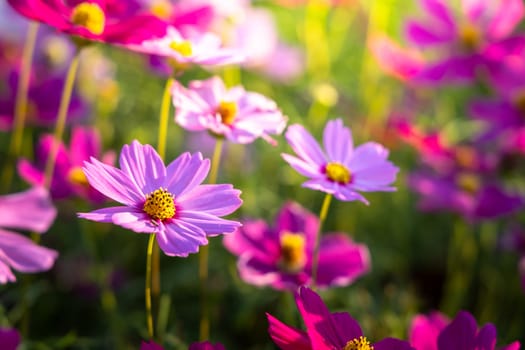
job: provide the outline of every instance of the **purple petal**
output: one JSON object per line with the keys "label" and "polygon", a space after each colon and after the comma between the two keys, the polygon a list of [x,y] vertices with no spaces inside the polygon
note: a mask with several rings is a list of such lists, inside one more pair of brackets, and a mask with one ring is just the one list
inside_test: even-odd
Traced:
{"label": "purple petal", "polygon": [[266,261],[271,264],[275,264],[279,257],[280,252],[280,248],[278,240],[277,231],[270,230],[264,221],[260,220],[255,221],[247,221],[243,222],[243,226],[239,228],[235,231],[225,236],[223,240],[224,245],[232,254],[239,255],[246,253],[260,260]]}
{"label": "purple petal", "polygon": [[21,339],[20,335],[17,330],[13,329],[4,328],[0,328],[0,349],[7,350],[16,350],[18,346],[20,343]]}
{"label": "purple petal", "polygon": [[236,228],[241,226],[240,222],[223,219],[207,213],[201,212],[184,211],[179,214],[177,220],[180,220],[198,227],[205,232],[207,236],[215,236],[220,234],[224,234],[234,232]]}
{"label": "purple petal", "polygon": [[319,221],[318,217],[301,206],[297,203],[293,202],[287,202],[281,209],[278,214],[277,221],[277,228],[279,232],[287,231],[295,233],[303,233],[306,237],[306,247],[307,251],[313,251],[313,247],[315,243],[317,233],[319,226]]}
{"label": "purple petal", "polygon": [[157,231],[157,227],[152,223],[147,214],[129,207],[121,206],[117,207],[111,207],[100,209],[87,213],[78,213],[78,217],[94,221],[113,223],[135,232],[144,233],[151,233]]}
{"label": "purple petal", "polygon": [[[201,184],[206,177],[209,171],[210,163],[209,159],[202,159],[202,155],[198,152],[192,155],[191,155],[188,161],[178,161],[178,158],[174,161],[174,165],[169,167],[170,173],[167,174],[165,185],[168,189],[175,197],[177,202],[177,197],[183,195],[187,192],[189,192],[197,186]],[[188,156],[184,154],[179,157],[182,157],[186,158]]]}
{"label": "purple petal", "polygon": [[71,165],[82,166],[84,161],[89,160],[91,156],[97,157],[101,153],[100,144],[100,138],[98,133],[96,129],[90,128],[79,127],[75,127],[72,132],[70,144],[70,149]]}
{"label": "purple petal", "polygon": [[146,342],[142,341],[141,344],[140,350],[163,350],[163,347],[153,341],[150,341]]}
{"label": "purple petal", "polygon": [[502,39],[508,36],[520,22],[523,19],[525,8],[522,0],[508,0],[497,2],[498,6],[493,16],[487,31],[491,38],[495,40]]}
{"label": "purple petal", "polygon": [[440,22],[444,25],[449,32],[453,32],[456,26],[456,22],[453,14],[450,8],[446,6],[446,1],[440,0],[420,0],[420,2],[425,11],[434,19]]}
{"label": "purple petal", "polygon": [[271,286],[275,289],[280,290],[284,290],[289,289],[294,291],[297,287],[298,283],[283,283],[282,273],[279,269],[276,261],[268,261],[267,259],[263,260],[253,256],[249,253],[241,255],[237,263],[237,267],[239,272],[240,278],[247,283],[256,286]]}
{"label": "purple petal", "polygon": [[191,191],[177,198],[177,202],[180,203],[184,211],[199,211],[218,216],[222,216],[230,214],[240,207],[242,201],[239,196],[241,192],[229,184],[220,184],[218,185],[203,185],[196,187]]}
{"label": "purple petal", "polygon": [[163,223],[163,228],[157,234],[157,242],[166,255],[173,256],[185,257],[192,253],[198,252],[200,245],[204,245],[208,243],[205,232],[201,229],[189,223],[174,220],[170,223],[165,225]]}
{"label": "purple petal", "polygon": [[496,343],[496,330],[495,326],[491,324],[487,324],[480,329],[476,338],[476,349],[481,350],[494,350]]}
{"label": "purple petal", "polygon": [[467,312],[461,311],[452,321],[449,325],[444,328],[438,338],[438,350],[475,350],[475,337],[477,330],[476,320]]}
{"label": "purple petal", "polygon": [[41,233],[47,231],[54,220],[56,215],[56,210],[53,205],[46,190],[42,187],[34,187],[26,191],[4,196],[0,196],[0,227],[4,227],[24,229],[35,231]]}
{"label": "purple petal", "polygon": [[323,137],[323,141],[326,152],[331,161],[333,161],[345,164],[349,161],[353,150],[353,142],[351,133],[349,128],[345,127],[341,119],[336,119],[328,122],[325,127]]}
{"label": "purple petal", "polygon": [[442,329],[448,324],[449,320],[442,314],[438,312],[433,312],[429,316],[419,315],[413,318],[409,333],[409,343],[419,350],[437,350],[437,342],[438,336]]}
{"label": "purple petal", "polygon": [[56,251],[37,245],[30,239],[21,235],[7,231],[0,230],[0,251],[2,255],[0,259],[16,270],[22,272],[28,273],[45,271],[50,269],[53,265],[58,255]]}
{"label": "purple petal", "polygon": [[4,253],[0,251],[0,284],[5,284],[9,282],[13,282],[17,281],[15,276],[8,265],[3,261],[4,259]]}
{"label": "purple petal", "polygon": [[414,44],[420,47],[426,47],[450,43],[454,40],[455,35],[452,28],[446,28],[445,32],[439,33],[435,32],[426,25],[416,21],[408,21],[406,28],[407,39]]}
{"label": "purple petal", "polygon": [[[373,344],[374,350],[415,350],[408,342],[393,338],[386,338],[382,340]],[[418,349],[416,350],[420,350],[422,349]]]}
{"label": "purple petal", "polygon": [[344,312],[337,312],[331,314],[334,324],[337,329],[337,334],[346,334],[355,335],[355,338],[359,338],[358,334],[361,335],[362,331],[360,326],[357,321],[352,318],[348,313]]}
{"label": "purple petal", "polygon": [[523,207],[525,203],[524,199],[519,195],[505,193],[502,189],[495,185],[491,185],[483,188],[479,194],[477,202],[477,207],[475,208],[474,215],[481,218],[493,218],[514,212]]}
{"label": "purple petal", "polygon": [[224,346],[220,343],[218,343],[214,345],[206,340],[205,342],[193,343],[189,346],[188,350],[225,350]]}
{"label": "purple petal", "polygon": [[269,325],[268,331],[270,336],[275,344],[282,350],[310,350],[312,349],[307,333],[285,324],[280,321],[271,315],[266,313]]}
{"label": "purple petal", "polygon": [[357,173],[362,170],[381,164],[384,164],[387,158],[389,153],[388,149],[377,143],[373,142],[367,142],[357,147],[354,152],[349,162],[347,163],[348,167],[352,173]]}
{"label": "purple petal", "polygon": [[304,176],[309,177],[317,177],[321,175],[319,165],[314,163],[310,163],[306,162],[301,159],[288,154],[282,153],[281,155],[285,161],[289,163],[297,172]]}
{"label": "purple petal", "polygon": [[326,158],[317,142],[307,130],[302,126],[298,124],[294,124],[289,127],[285,135],[286,138],[291,147],[297,155],[297,156],[313,166],[323,166],[326,162]]}

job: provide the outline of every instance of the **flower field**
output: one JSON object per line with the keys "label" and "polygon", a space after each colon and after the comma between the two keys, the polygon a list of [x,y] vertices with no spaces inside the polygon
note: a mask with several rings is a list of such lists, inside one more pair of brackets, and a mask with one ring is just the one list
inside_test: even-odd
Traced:
{"label": "flower field", "polygon": [[518,350],[525,339],[525,125],[525,3],[521,0],[229,0],[0,0],[0,350],[110,349],[271,350]]}

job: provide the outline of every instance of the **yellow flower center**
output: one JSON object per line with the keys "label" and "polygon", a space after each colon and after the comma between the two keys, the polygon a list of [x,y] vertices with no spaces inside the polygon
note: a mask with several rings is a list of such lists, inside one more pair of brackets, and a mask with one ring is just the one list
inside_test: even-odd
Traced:
{"label": "yellow flower center", "polygon": [[103,11],[97,3],[83,2],[74,7],[71,16],[71,22],[76,25],[81,26],[85,28],[92,33],[96,35],[100,35],[104,31],[105,23],[105,15]]}
{"label": "yellow flower center", "polygon": [[366,337],[362,336],[358,337],[360,338],[356,338],[348,342],[342,350],[374,350],[374,348],[367,339]]}
{"label": "yellow flower center", "polygon": [[169,46],[170,48],[185,57],[188,57],[192,55],[193,51],[191,42],[186,40],[182,40],[184,41],[172,41]]}
{"label": "yellow flower center", "polygon": [[74,184],[83,186],[87,186],[90,184],[89,183],[84,173],[81,168],[77,166],[70,169],[67,176],[69,181]]}
{"label": "yellow flower center", "polygon": [[468,23],[463,25],[460,29],[459,36],[461,42],[464,47],[470,50],[476,49],[481,43],[481,38],[480,33],[477,27],[472,24]]}
{"label": "yellow flower center", "polygon": [[329,180],[342,184],[348,184],[351,178],[351,174],[349,170],[343,165],[337,162],[329,162],[325,167],[326,174]]}
{"label": "yellow flower center", "polygon": [[296,272],[302,269],[306,263],[306,256],[305,249],[306,241],[304,235],[300,233],[284,232],[280,238],[281,256],[279,264],[283,270],[290,272]]}
{"label": "yellow flower center", "polygon": [[469,169],[475,168],[475,167],[477,163],[477,156],[476,152],[472,147],[466,146],[457,146],[454,154],[457,162],[460,166],[464,168]]}
{"label": "yellow flower center", "polygon": [[155,1],[150,7],[150,12],[159,18],[164,19],[168,19],[172,13],[173,9],[173,7],[168,1],[162,0],[158,0],[160,1]]}
{"label": "yellow flower center", "polygon": [[236,116],[238,111],[238,107],[236,103],[234,102],[221,101],[219,105],[216,110],[216,112],[220,115],[222,123],[227,125],[231,125],[233,122]]}
{"label": "yellow flower center", "polygon": [[161,188],[154,191],[148,195],[144,204],[143,209],[150,217],[154,219],[163,220],[172,218],[175,214],[175,208],[174,199],[173,195],[165,189]]}
{"label": "yellow flower center", "polygon": [[481,182],[480,177],[476,175],[471,173],[460,173],[456,178],[456,184],[463,190],[469,193],[474,193],[478,191],[481,186]]}

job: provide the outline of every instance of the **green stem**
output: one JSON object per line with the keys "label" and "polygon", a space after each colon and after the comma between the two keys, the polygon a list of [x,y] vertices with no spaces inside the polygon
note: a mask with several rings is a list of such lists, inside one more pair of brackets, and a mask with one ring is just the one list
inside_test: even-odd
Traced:
{"label": "green stem", "polygon": [[169,78],[166,83],[162,99],[160,112],[157,150],[161,158],[164,159],[165,155],[166,143],[169,120],[169,114],[171,102],[170,98],[171,96],[170,89],[172,85],[174,80],[171,78]]}
{"label": "green stem", "polygon": [[50,188],[52,181],[57,154],[60,142],[61,143],[66,123],[67,115],[76,75],[78,68],[81,49],[78,49],[72,60],[67,73],[66,79],[61,98],[53,137],[53,141],[49,155],[47,159],[45,170],[45,187]]}
{"label": "green stem", "polygon": [[332,194],[327,193],[324,198],[319,218],[319,225],[316,236],[312,261],[312,288],[316,289],[318,267],[319,263],[319,258],[320,240],[322,232],[322,228],[328,212],[332,198]]}
{"label": "green stem", "polygon": [[10,142],[8,154],[8,161],[5,166],[2,181],[2,186],[7,190],[11,185],[14,169],[9,162],[15,160],[20,156],[24,130],[28,106],[28,94],[31,66],[34,49],[39,25],[38,22],[30,22],[24,47],[18,84],[17,87],[13,127],[13,133]]}
{"label": "green stem", "polygon": [[150,234],[147,251],[146,270],[145,292],[145,296],[146,318],[149,338],[153,340],[154,334],[152,311],[151,284],[152,286],[152,258],[153,248],[155,240],[155,234]]}
{"label": "green stem", "polygon": [[[201,305],[202,310],[201,313],[199,338],[201,342],[209,339],[209,331],[210,327],[209,314],[208,289],[208,263],[209,251],[208,244],[200,247],[199,262],[199,277],[200,283]],[[217,180],[218,170],[222,151],[223,139],[218,137],[217,139],[212,159],[209,184],[215,184]]]}

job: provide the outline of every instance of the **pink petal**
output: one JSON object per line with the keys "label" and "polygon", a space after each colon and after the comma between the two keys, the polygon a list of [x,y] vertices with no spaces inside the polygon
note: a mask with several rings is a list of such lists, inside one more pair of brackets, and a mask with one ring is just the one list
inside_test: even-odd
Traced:
{"label": "pink petal", "polygon": [[276,345],[282,350],[311,350],[312,348],[308,337],[306,333],[295,328],[287,325],[281,322],[270,314],[266,313],[269,325],[268,331],[270,336]]}
{"label": "pink petal", "polygon": [[326,152],[331,161],[340,162],[338,163],[346,164],[349,160],[352,154],[353,148],[353,139],[349,128],[345,127],[341,119],[336,119],[328,122],[325,127],[323,137],[323,141]]}

